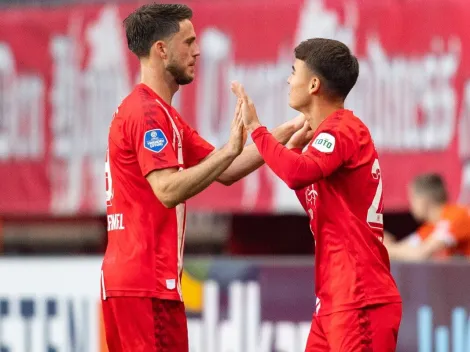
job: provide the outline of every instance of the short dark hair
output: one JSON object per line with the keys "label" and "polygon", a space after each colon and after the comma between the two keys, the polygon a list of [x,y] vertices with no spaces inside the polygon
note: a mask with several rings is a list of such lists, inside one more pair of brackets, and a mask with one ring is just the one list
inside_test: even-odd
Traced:
{"label": "short dark hair", "polygon": [[165,39],[178,32],[180,28],[179,23],[184,20],[192,18],[192,11],[187,5],[177,4],[161,4],[153,3],[144,5],[138,8],[127,17],[123,22],[127,37],[128,47],[133,53],[139,57],[147,57],[153,44],[159,40]]}
{"label": "short dark hair", "polygon": [[359,64],[357,59],[346,45],[336,40],[321,38],[314,38],[301,42],[295,49],[295,58],[304,61],[309,69],[314,73],[320,76],[321,82],[324,87],[327,94],[335,98],[345,99],[357,81],[359,73]]}
{"label": "short dark hair", "polygon": [[426,195],[433,202],[437,204],[445,204],[448,200],[448,196],[445,184],[442,178],[439,174],[433,173],[423,174],[415,177],[412,183],[412,186],[415,192]]}

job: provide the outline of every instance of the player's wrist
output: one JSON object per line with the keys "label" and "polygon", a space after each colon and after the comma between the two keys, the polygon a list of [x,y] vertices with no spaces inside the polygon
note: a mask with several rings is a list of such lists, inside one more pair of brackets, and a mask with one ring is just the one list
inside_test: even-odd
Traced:
{"label": "player's wrist", "polygon": [[289,121],[273,129],[272,134],[277,141],[285,145],[296,131],[294,125]]}
{"label": "player's wrist", "polygon": [[251,134],[252,133],[257,129],[263,126],[258,122],[254,122],[250,124],[251,125],[246,126],[247,132]]}
{"label": "player's wrist", "polygon": [[221,150],[224,154],[224,156],[228,158],[233,160],[234,159],[238,156],[240,155],[243,150],[243,146],[242,148],[235,147],[229,143],[225,145]]}
{"label": "player's wrist", "polygon": [[302,149],[304,148],[306,144],[305,143],[295,142],[289,141],[288,143],[287,141],[286,147],[289,149]]}

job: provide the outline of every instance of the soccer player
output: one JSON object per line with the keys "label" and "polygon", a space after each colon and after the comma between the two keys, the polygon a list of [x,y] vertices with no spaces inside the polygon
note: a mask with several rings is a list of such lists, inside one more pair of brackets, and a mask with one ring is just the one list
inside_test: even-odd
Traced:
{"label": "soccer player", "polygon": [[346,45],[334,40],[315,38],[303,42],[295,48],[295,62],[288,82],[290,86],[289,103],[291,107],[303,113],[307,121],[304,127],[293,136],[286,147],[281,144],[261,125],[253,105],[241,85],[235,82],[231,88],[242,101],[242,113],[245,125],[267,165],[291,188],[295,190],[299,200],[310,218],[310,225],[315,241],[315,277],[316,307],[306,348],[308,352],[321,351],[342,352],[373,351],[390,352],[395,351],[402,311],[401,298],[391,274],[388,254],[383,244],[383,217],[382,180],[377,152],[368,129],[360,119],[344,107],[344,100],[357,81],[360,66]]}
{"label": "soccer player", "polygon": [[417,261],[431,258],[440,259],[449,258],[455,256],[461,256],[470,258],[470,210],[463,206],[449,203],[446,187],[441,177],[436,174],[424,174],[416,177],[410,185],[409,192],[410,209],[413,216],[419,221],[424,223],[417,231],[399,242],[393,241],[393,236],[389,234],[385,243],[391,259]]}
{"label": "soccer player", "polygon": [[[143,352],[152,351],[188,352],[187,324],[181,290],[186,211],[185,201],[203,190],[216,180],[228,186],[262,165],[263,161],[254,145],[248,146],[242,151],[246,136],[240,114],[236,111],[228,143],[217,151],[188,125],[171,105],[172,98],[180,86],[191,82],[195,74],[195,66],[199,52],[191,19],[192,11],[186,5],[150,4],[141,7],[127,17],[124,22],[129,49],[140,59],[141,81],[120,105],[110,126],[106,167],[106,180],[108,235],[108,243],[102,267],[101,285],[103,313],[109,351]],[[285,144],[293,133],[303,125],[303,115],[276,128],[272,133]]]}

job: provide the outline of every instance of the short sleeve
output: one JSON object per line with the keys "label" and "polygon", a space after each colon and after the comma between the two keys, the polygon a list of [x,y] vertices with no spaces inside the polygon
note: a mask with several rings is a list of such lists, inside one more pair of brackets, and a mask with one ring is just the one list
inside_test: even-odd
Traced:
{"label": "short sleeve", "polygon": [[457,243],[457,239],[454,231],[455,225],[452,221],[448,220],[440,220],[440,221],[436,223],[435,228],[431,235],[433,237],[435,237],[444,242],[448,247],[452,247],[456,245]]}
{"label": "short sleeve", "polygon": [[339,124],[335,125],[326,126],[322,129],[319,132],[309,145],[305,153],[307,153],[319,166],[322,171],[323,177],[327,177],[349,160],[358,146],[354,139],[354,135],[353,131],[343,127]]}
{"label": "short sleeve", "polygon": [[196,165],[209,155],[215,148],[208,142],[198,134],[199,133],[184,122],[183,148],[183,153],[185,165],[187,167],[191,167]]}
{"label": "short sleeve", "polygon": [[141,116],[138,116],[133,119],[133,125],[131,129],[131,136],[137,156],[138,162],[143,176],[148,175],[151,171],[156,170],[175,167],[179,166],[176,154],[171,143],[170,136],[172,136],[172,131],[162,109],[154,103],[148,102],[143,106]]}
{"label": "short sleeve", "polygon": [[466,209],[453,207],[453,208],[448,209],[443,217],[443,219],[436,224],[436,229],[432,235],[439,237],[443,241],[450,247],[458,245],[460,243],[465,242],[470,240],[470,218],[467,214]]}

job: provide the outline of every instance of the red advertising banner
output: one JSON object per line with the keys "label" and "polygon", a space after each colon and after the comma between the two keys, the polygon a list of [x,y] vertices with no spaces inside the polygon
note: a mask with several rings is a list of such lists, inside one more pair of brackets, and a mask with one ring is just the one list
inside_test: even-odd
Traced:
{"label": "red advertising banner", "polygon": [[[359,58],[361,70],[359,81],[347,101],[347,106],[367,123],[379,150],[384,178],[385,206],[387,211],[407,209],[406,184],[414,175],[428,171],[440,172],[446,179],[453,200],[470,201],[470,52],[469,1],[461,0],[445,3],[439,0],[380,1],[314,0],[242,0],[238,2],[202,0],[190,4],[195,14],[193,19],[202,53],[197,65],[197,79],[190,85],[182,87],[174,102],[185,119],[213,144],[220,146],[226,142],[235,102],[229,88],[231,79],[241,80],[253,98],[262,121],[271,128],[296,114],[287,105],[288,86],[286,82],[293,59],[293,47],[301,40],[312,37],[334,38],[347,43]],[[20,214],[97,214],[105,211],[104,164],[108,127],[113,113],[121,100],[138,80],[138,62],[127,49],[121,21],[137,4],[113,5],[61,6],[47,9],[25,8],[0,10],[0,213]],[[229,188],[215,184],[191,201],[191,209],[219,211],[298,212],[300,208],[293,193],[265,167]]]}

